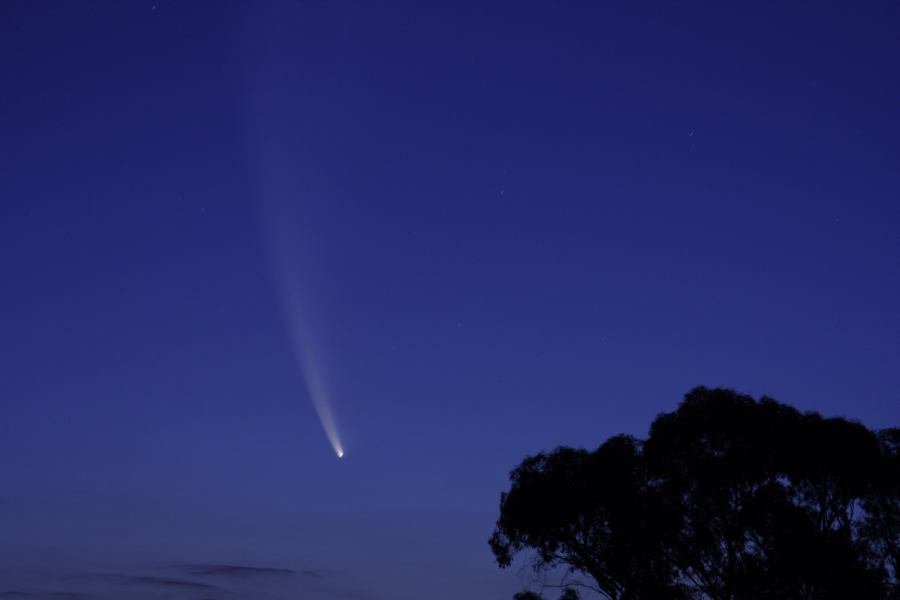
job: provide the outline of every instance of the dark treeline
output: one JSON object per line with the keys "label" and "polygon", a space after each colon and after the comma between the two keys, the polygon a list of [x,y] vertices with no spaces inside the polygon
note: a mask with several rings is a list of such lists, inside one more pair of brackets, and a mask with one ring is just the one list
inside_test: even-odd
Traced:
{"label": "dark treeline", "polygon": [[[500,514],[490,545],[500,566],[508,567],[517,553],[526,552],[535,570],[565,571],[563,597],[569,600],[588,588],[611,600],[686,599],[735,600],[785,599],[796,600],[900,599],[900,428],[873,431],[856,422],[800,411],[766,397],[758,401],[730,390],[698,388],[688,394],[675,412],[662,414],[653,421],[646,441],[623,435],[610,438],[594,451],[565,448],[528,457],[511,473],[511,488],[501,496]],[[541,598],[536,592],[522,592],[517,598]]]}

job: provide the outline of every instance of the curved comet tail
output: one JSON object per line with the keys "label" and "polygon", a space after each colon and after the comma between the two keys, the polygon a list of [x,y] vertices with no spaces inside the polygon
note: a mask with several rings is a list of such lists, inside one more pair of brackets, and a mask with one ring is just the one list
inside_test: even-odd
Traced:
{"label": "curved comet tail", "polygon": [[284,218],[286,211],[280,210],[277,202],[271,200],[266,203],[265,219],[268,229],[274,279],[279,293],[282,310],[296,360],[314,408],[329,442],[338,458],[343,457],[344,451],[338,432],[328,391],[322,370],[313,351],[316,339],[314,325],[319,314],[310,305],[315,295],[309,286],[301,287],[301,279],[308,283],[315,280],[308,269],[298,268],[303,262],[303,253],[293,248],[291,242],[294,236],[286,229],[291,219]]}
{"label": "curved comet tail", "polygon": [[344,453],[333,415],[327,392],[321,378],[320,372],[316,365],[312,354],[306,349],[302,347],[303,343],[298,341],[297,345],[301,346],[297,352],[301,370],[303,374],[310,397],[325,433],[332,447],[338,458],[342,458]]}
{"label": "curved comet tail", "polygon": [[273,132],[279,130],[260,116],[259,121],[254,130],[260,132],[257,147],[261,204],[261,222],[270,260],[271,272],[278,294],[284,319],[296,360],[314,408],[329,442],[338,458],[344,457],[344,450],[337,430],[332,403],[323,371],[317,359],[324,359],[316,326],[323,319],[322,311],[317,310],[320,291],[316,274],[321,265],[319,248],[316,243],[317,230],[313,227],[308,205],[297,201],[297,194],[304,189],[303,183],[296,175],[296,170]]}
{"label": "curved comet tail", "polygon": [[284,37],[264,49],[259,64],[249,61],[255,67],[246,73],[250,93],[247,106],[249,156],[254,164],[257,190],[260,199],[261,223],[269,256],[271,270],[295,357],[312,403],[327,438],[338,458],[343,457],[344,451],[337,429],[326,373],[321,368],[328,358],[317,328],[324,320],[320,306],[322,287],[316,273],[327,266],[322,259],[320,209],[327,204],[314,191],[315,174],[305,170],[306,142],[297,143],[295,122],[286,123],[278,117],[294,112],[292,89],[287,88],[280,66],[282,60],[281,51],[291,38]]}

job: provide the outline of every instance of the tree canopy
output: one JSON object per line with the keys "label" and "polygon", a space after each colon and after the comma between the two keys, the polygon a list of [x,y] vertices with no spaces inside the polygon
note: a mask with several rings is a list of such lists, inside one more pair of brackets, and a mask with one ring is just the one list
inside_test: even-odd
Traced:
{"label": "tree canopy", "polygon": [[[489,544],[500,567],[508,567],[519,552],[530,556],[534,570],[564,570],[569,585],[589,588],[611,600],[686,599],[708,600],[812,599],[900,600],[900,428],[875,431],[845,418],[826,418],[817,413],[804,413],[769,398],[756,399],[727,389],[699,388],[690,391],[674,412],[661,414],[653,421],[646,441],[623,435],[612,437],[592,451],[564,447],[525,458],[510,474],[511,488],[501,495],[500,514]],[[569,588],[567,598],[578,596]]]}

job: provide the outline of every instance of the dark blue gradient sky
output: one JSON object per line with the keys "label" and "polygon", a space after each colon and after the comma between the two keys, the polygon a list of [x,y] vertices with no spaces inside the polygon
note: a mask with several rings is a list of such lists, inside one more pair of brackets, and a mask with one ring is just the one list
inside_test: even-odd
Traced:
{"label": "dark blue gradient sky", "polygon": [[[728,386],[883,428],[900,420],[900,8],[895,1],[819,2],[390,2],[2,2],[0,15],[0,555],[12,569],[0,574],[0,592],[22,586],[61,591],[72,582],[27,573],[78,569],[110,573],[192,562],[249,564],[316,571],[324,580],[290,583],[310,598],[500,598],[522,587],[524,581],[495,569],[486,543],[508,472],[524,455],[561,444],[594,446],[615,432],[643,435],[651,419],[696,384]],[[289,315],[308,328],[348,456],[337,461],[316,417],[294,355]],[[97,595],[120,580],[85,583]],[[284,278],[301,291],[285,301]]]}

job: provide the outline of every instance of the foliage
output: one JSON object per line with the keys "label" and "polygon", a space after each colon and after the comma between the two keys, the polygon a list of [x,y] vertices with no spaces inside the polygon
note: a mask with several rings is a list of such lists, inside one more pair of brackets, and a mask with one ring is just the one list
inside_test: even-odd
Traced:
{"label": "foliage", "polygon": [[900,596],[897,577],[900,552],[900,428],[874,432],[856,422],[799,411],[768,398],[757,400],[726,389],[694,388],[675,411],[657,416],[645,441],[626,436],[612,437],[592,452],[563,447],[526,458],[511,474],[511,488],[501,496],[500,513],[490,545],[500,567],[508,567],[517,553],[530,550],[537,570],[559,568],[590,579],[586,585],[611,600],[684,599],[734,600],[781,599],[886,599]]}

